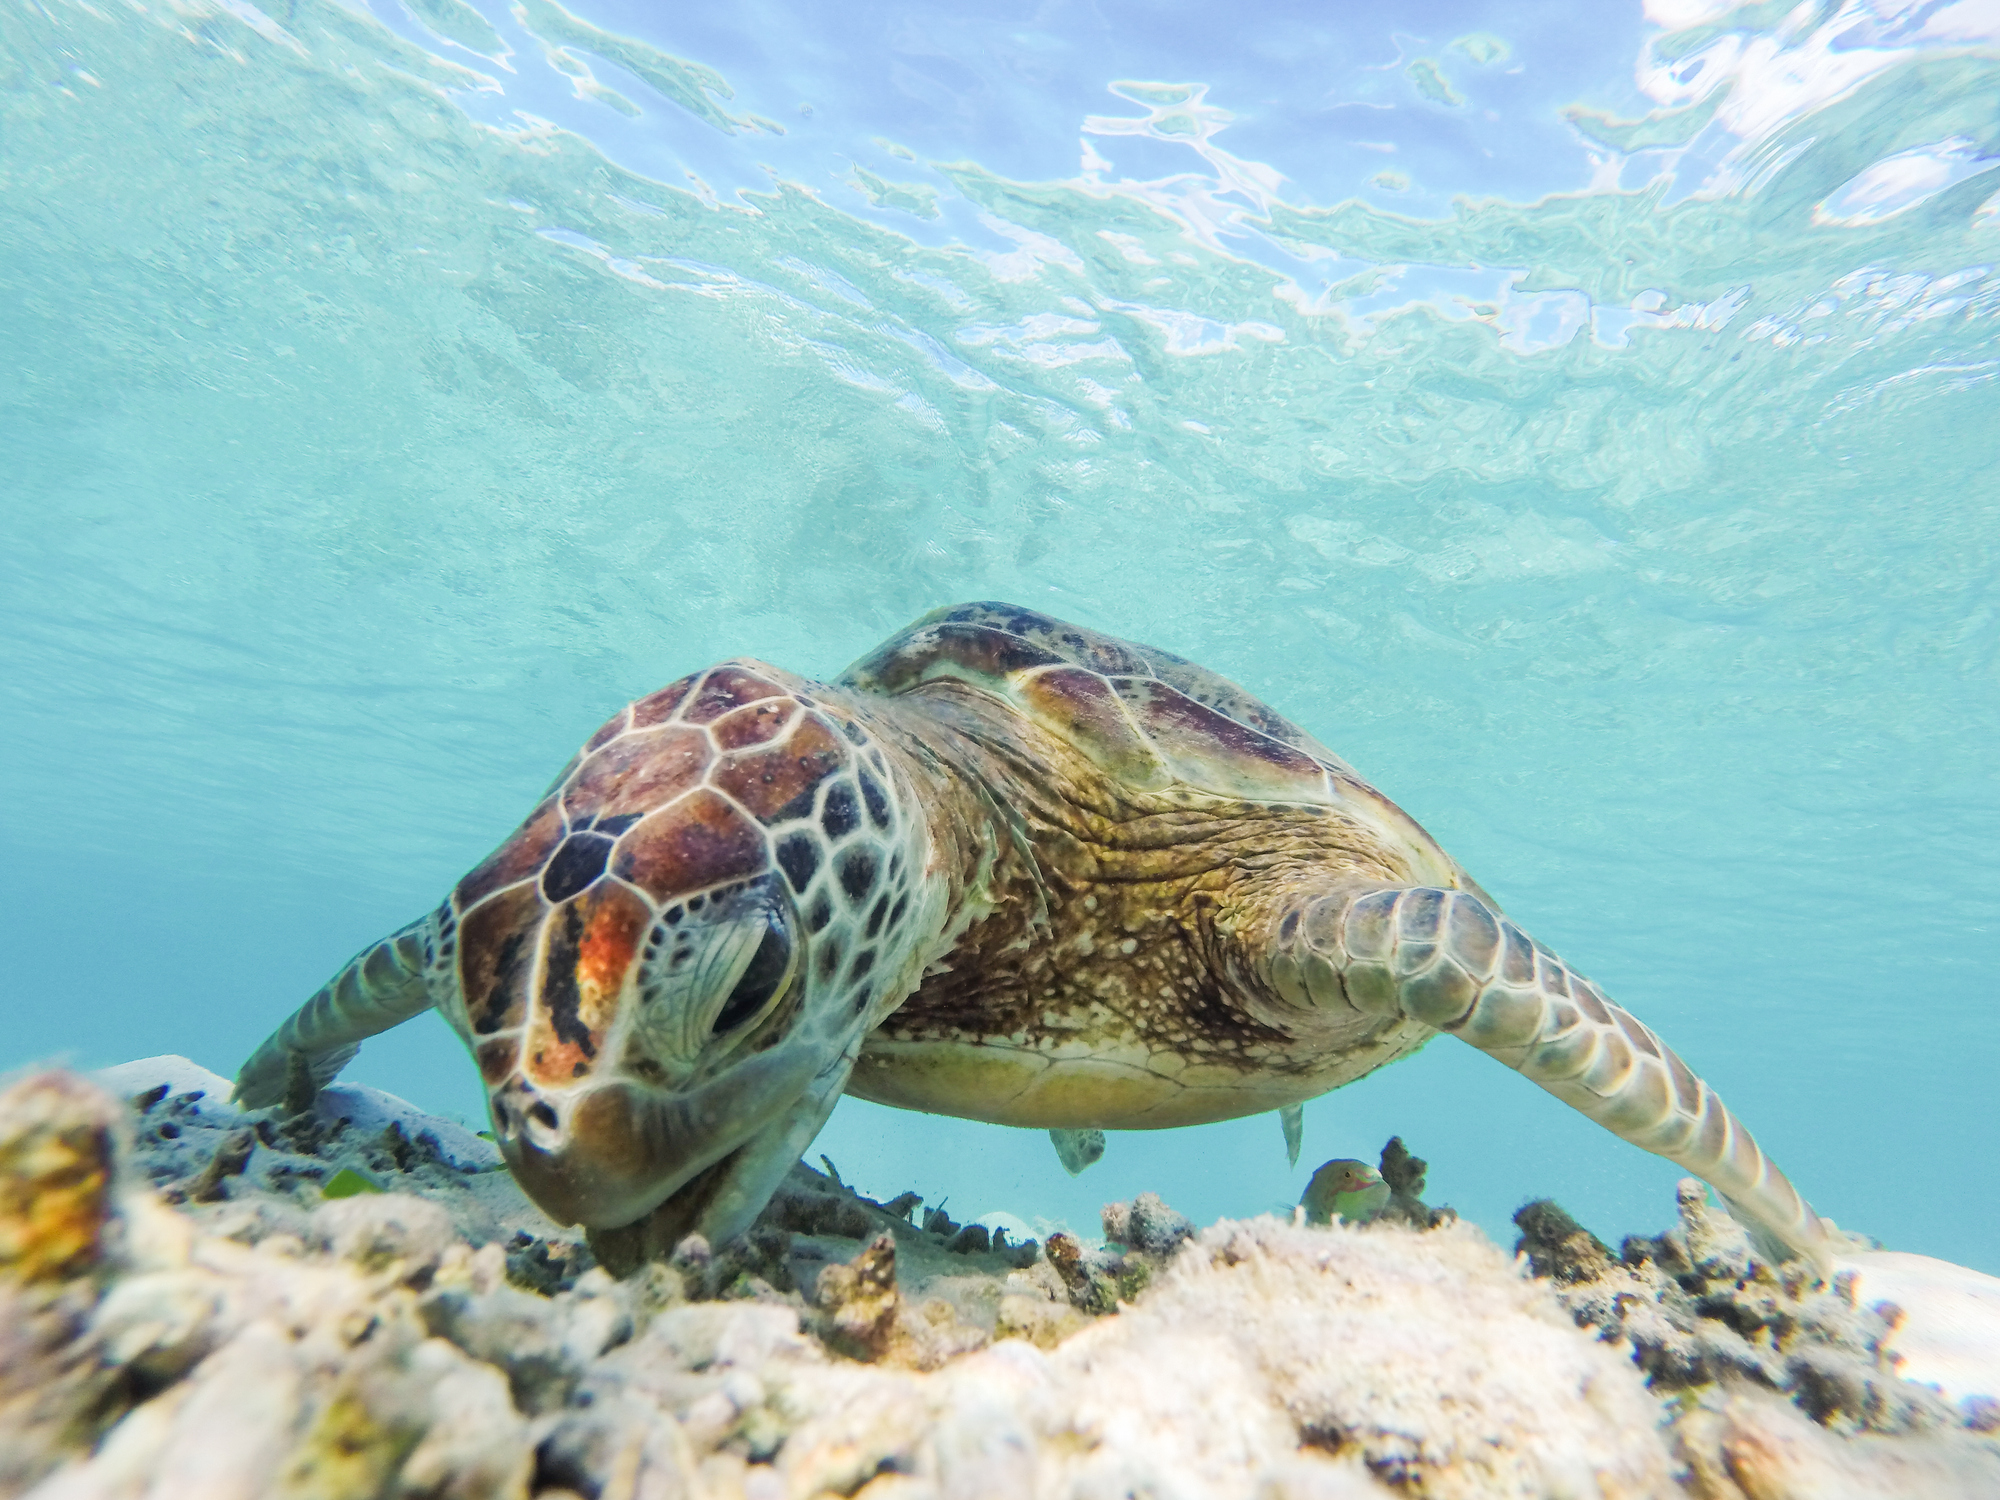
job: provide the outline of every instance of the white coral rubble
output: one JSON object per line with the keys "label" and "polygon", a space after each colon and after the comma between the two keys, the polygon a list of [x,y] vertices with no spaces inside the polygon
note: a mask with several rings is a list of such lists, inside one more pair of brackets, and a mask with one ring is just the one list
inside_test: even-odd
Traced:
{"label": "white coral rubble", "polygon": [[[1579,1302],[1465,1225],[1307,1228],[1270,1219],[1218,1223],[1187,1238],[1158,1201],[1130,1206],[1122,1219],[1173,1225],[1151,1252],[1130,1244],[1114,1277],[1084,1282],[1092,1297],[1112,1286],[1114,1310],[1088,1317],[1056,1269],[947,1253],[914,1225],[864,1204],[838,1219],[872,1240],[787,1231],[741,1264],[695,1243],[622,1279],[572,1264],[558,1277],[501,1240],[509,1211],[463,1192],[369,1193],[315,1205],[281,1148],[223,1182],[215,1202],[171,1206],[133,1170],[132,1126],[150,1118],[71,1074],[25,1078],[0,1100],[0,1497],[48,1500],[214,1500],[219,1497],[711,1500],[946,1500],[991,1496],[1022,1500],[1357,1500],[1361,1497],[1708,1497],[1717,1500],[2000,1493],[2000,1446],[1930,1397],[1901,1434],[1835,1431],[1732,1367],[1662,1399],[1616,1326],[1578,1324]],[[756,1267],[816,1269],[819,1296],[777,1288]],[[450,1173],[426,1157],[406,1175],[424,1184]]]}

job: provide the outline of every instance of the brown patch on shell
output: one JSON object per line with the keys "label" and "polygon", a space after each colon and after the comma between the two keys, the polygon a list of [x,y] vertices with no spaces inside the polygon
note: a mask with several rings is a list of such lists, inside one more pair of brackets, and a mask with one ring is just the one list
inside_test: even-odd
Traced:
{"label": "brown patch on shell", "polygon": [[1150,669],[1147,659],[1126,642],[1024,608],[984,601],[957,607],[941,615],[939,623],[1004,631],[1069,663],[1106,675],[1146,675]]}
{"label": "brown patch on shell", "polygon": [[893,695],[907,691],[929,678],[942,675],[966,677],[991,683],[1010,674],[1038,667],[1061,664],[1058,656],[1005,631],[981,624],[960,624],[948,620],[914,631],[884,647],[853,669],[856,679],[866,679],[869,689]]}
{"label": "brown patch on shell", "polygon": [[717,793],[705,787],[643,820],[620,839],[610,867],[615,875],[628,880],[661,901],[761,872],[766,862],[766,844],[761,828]]}
{"label": "brown patch on shell", "polygon": [[467,1020],[476,1037],[520,1026],[524,1018],[535,940],[540,921],[548,909],[535,885],[521,885],[480,904],[460,922],[457,961]]}
{"label": "brown patch on shell", "polygon": [[1168,778],[1167,767],[1120,706],[1117,694],[1101,676],[1078,667],[1062,667],[1034,673],[1024,678],[1015,690],[1023,706],[1068,738],[1105,769],[1130,786],[1152,786]]}
{"label": "brown patch on shell", "polygon": [[758,818],[769,824],[799,798],[810,797],[821,781],[841,767],[848,754],[841,739],[820,714],[808,712],[785,742],[766,750],[732,756],[715,773],[711,783],[734,798]]}
{"label": "brown patch on shell", "polygon": [[588,757],[563,799],[574,825],[620,817],[642,816],[667,804],[699,783],[713,756],[706,736],[697,730],[672,727],[627,735]]}
{"label": "brown patch on shell", "polygon": [[[1326,772],[1342,765],[1307,735],[1232,682],[1165,651],[1133,644],[1017,606],[981,601],[928,616],[850,668],[842,680],[863,691],[897,696],[931,681],[957,679],[1013,699],[1130,786],[1158,790],[1156,767],[1165,764],[1171,777],[1218,794],[1274,800],[1330,801]],[[1135,759],[1128,747],[1133,737],[1089,702],[1093,675],[1126,701],[1143,747]]]}
{"label": "brown patch on shell", "polygon": [[1261,791],[1325,796],[1325,769],[1309,755],[1210,708],[1157,680],[1124,678],[1112,684],[1138,722],[1186,779],[1199,786],[1205,783],[1198,771],[1212,766]]}
{"label": "brown patch on shell", "polygon": [[499,848],[459,882],[454,894],[460,911],[467,910],[496,891],[538,873],[565,834],[559,801],[553,796],[543,801]]}
{"label": "brown patch on shell", "polygon": [[684,706],[681,716],[688,723],[709,724],[738,707],[761,700],[785,695],[784,689],[756,674],[740,667],[724,666],[709,671],[694,697]]}

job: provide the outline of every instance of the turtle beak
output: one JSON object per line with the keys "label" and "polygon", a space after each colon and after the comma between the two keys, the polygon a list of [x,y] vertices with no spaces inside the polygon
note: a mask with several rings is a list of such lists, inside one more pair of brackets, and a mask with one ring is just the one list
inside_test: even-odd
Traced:
{"label": "turtle beak", "polygon": [[496,1141],[517,1182],[538,1207],[559,1223],[609,1229],[636,1221],[787,1113],[810,1083],[820,1063],[807,1049],[780,1047],[756,1055],[695,1089],[675,1093],[617,1081],[576,1092],[541,1091],[517,1073],[492,1093],[490,1103]]}

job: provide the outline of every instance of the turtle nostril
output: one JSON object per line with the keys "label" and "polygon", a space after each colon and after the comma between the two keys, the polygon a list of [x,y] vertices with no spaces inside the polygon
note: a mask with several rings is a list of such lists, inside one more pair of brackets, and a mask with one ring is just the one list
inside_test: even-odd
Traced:
{"label": "turtle nostril", "polygon": [[544,1152],[555,1152],[562,1147],[563,1141],[560,1129],[560,1116],[556,1108],[545,1100],[538,1099],[527,1106],[525,1113],[526,1121],[522,1132],[529,1146]]}

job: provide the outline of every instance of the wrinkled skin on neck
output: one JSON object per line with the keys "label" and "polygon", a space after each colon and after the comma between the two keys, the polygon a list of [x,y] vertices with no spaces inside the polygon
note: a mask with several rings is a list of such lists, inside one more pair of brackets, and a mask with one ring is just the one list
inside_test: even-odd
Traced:
{"label": "wrinkled skin on neck", "polygon": [[1177,787],[1157,793],[1132,789],[1060,738],[973,690],[940,682],[904,710],[907,735],[927,751],[938,802],[952,810],[958,843],[979,852],[956,908],[960,933],[949,957],[866,1041],[849,1091],[879,1102],[1032,1128],[1152,1128],[1211,1122],[1304,1101],[1415,1049],[1432,1033],[1405,1020],[1374,1018],[1337,1028],[1288,1004],[1261,979],[1260,952],[1292,891],[1463,876],[1428,840],[1413,848],[1357,816],[1228,798]]}

